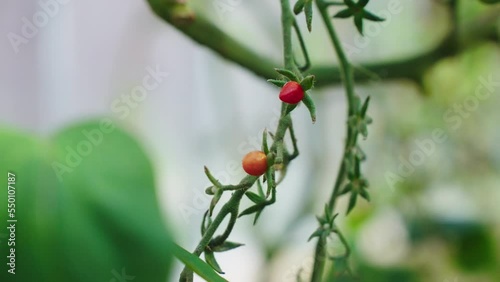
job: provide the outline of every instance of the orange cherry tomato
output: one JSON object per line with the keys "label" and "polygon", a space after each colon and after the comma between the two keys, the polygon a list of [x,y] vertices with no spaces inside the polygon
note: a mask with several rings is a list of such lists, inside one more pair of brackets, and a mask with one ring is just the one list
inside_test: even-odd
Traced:
{"label": "orange cherry tomato", "polygon": [[267,157],[264,152],[260,151],[253,151],[244,156],[242,163],[243,168],[245,172],[253,176],[259,176],[265,173],[267,169]]}

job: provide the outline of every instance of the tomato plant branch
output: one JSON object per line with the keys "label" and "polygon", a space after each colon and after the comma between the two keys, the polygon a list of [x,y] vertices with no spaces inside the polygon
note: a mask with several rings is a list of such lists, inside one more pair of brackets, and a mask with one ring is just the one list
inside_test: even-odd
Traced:
{"label": "tomato plant branch", "polygon": [[[245,194],[257,181],[259,177],[248,175],[237,185],[232,185],[224,186],[216,180],[212,181],[218,185],[222,185],[219,189],[223,191],[234,191],[229,201],[224,204],[214,219],[203,232],[202,238],[192,254],[199,256],[208,249],[212,250],[221,245],[225,242],[231,233],[238,217],[240,203]],[[282,114],[278,124],[278,128],[274,137],[274,141],[271,147],[271,155],[276,153],[279,143],[282,142],[286,133],[287,129],[286,125],[290,123],[290,119],[289,114]],[[188,282],[193,281],[193,273],[189,268],[185,267],[180,276],[180,281]],[[214,238],[214,235],[227,215],[230,215],[230,220],[226,229],[223,234]],[[268,171],[266,174],[268,183],[273,183],[272,179],[274,172],[274,162],[271,162]],[[271,187],[271,199],[263,203],[265,206],[275,202],[276,192],[275,187]],[[286,153],[284,159],[289,159],[289,157]],[[213,190],[210,187],[208,191]],[[231,189],[227,189],[226,187],[230,187]],[[232,189],[237,187],[238,189]]]}
{"label": "tomato plant branch", "polygon": [[218,236],[211,240],[210,244],[209,242],[209,247],[212,248],[213,246],[217,246],[221,244],[225,241],[226,241],[232,231],[233,228],[236,222],[238,215],[238,209],[235,209],[230,212],[230,220],[226,229],[222,235]]}
{"label": "tomato plant branch", "polygon": [[[239,202],[244,194],[242,191],[236,191],[231,198],[222,208],[219,213],[215,218],[213,222],[211,223],[206,231],[203,236],[200,242],[193,253],[198,256],[202,254],[206,247],[211,241],[214,234],[224,219],[227,215],[232,213],[238,209]],[[226,230],[231,230],[234,225],[230,222]]]}
{"label": "tomato plant branch", "polygon": [[[220,268],[215,260],[213,253],[220,249],[226,250],[225,244],[232,246],[240,246],[241,244],[230,243],[226,241],[231,233],[238,217],[248,214],[255,213],[255,222],[265,206],[273,204],[276,200],[276,193],[275,170],[281,170],[283,178],[289,162],[299,154],[290,112],[294,110],[296,106],[282,102],[282,110],[275,134],[271,134],[273,141],[270,147],[267,146],[267,131],[264,132],[263,141],[263,150],[267,156],[268,161],[264,179],[268,185],[267,196],[262,190],[258,176],[247,176],[237,185],[224,185],[212,176],[209,170],[205,167],[205,173],[213,186],[207,188],[206,192],[213,196],[210,208],[205,214],[201,230],[203,236],[192,254],[199,256],[205,252],[205,259],[216,270],[221,272]],[[294,28],[295,18],[291,11],[288,0],[281,0],[282,16],[284,60],[285,69],[276,69],[282,75],[304,83],[311,88],[313,83],[312,78],[304,79],[295,62],[292,46],[292,28]],[[234,191],[229,201],[224,204],[212,222],[211,217],[214,208],[225,191]],[[245,195],[256,204],[239,214],[240,202]],[[179,281],[188,282],[193,281],[193,271],[185,267],[181,273]],[[228,214],[230,216],[229,223],[221,236],[213,237]],[[287,131],[289,131],[293,146],[292,155],[286,150],[284,140]],[[257,182],[259,195],[248,191]],[[306,53],[305,43],[302,47]],[[310,103],[307,108],[312,108]]]}

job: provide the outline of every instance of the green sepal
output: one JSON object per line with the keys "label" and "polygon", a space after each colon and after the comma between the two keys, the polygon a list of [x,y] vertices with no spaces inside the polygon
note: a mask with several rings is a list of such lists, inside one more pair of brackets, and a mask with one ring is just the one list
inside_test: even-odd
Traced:
{"label": "green sepal", "polygon": [[363,18],[358,16],[357,16],[354,17],[354,22],[356,27],[358,31],[361,35],[365,35],[363,33]]}
{"label": "green sepal", "polygon": [[235,249],[241,246],[244,246],[244,244],[227,241],[226,241],[220,245],[216,246],[211,248],[213,252],[223,252]]}
{"label": "green sepal", "polygon": [[268,79],[267,81],[275,85],[276,86],[280,87],[280,88],[284,86],[287,82],[288,81],[273,79]]}
{"label": "green sepal", "polygon": [[317,221],[322,225],[328,223],[328,222],[324,217],[316,216]]}
{"label": "green sepal", "polygon": [[365,10],[363,12],[363,17],[367,19],[368,20],[378,22],[385,21],[385,19],[371,13]]}
{"label": "green sepal", "polygon": [[312,26],[313,8],[313,1],[311,0],[306,0],[305,7],[304,5],[304,10],[305,14],[307,27],[310,33],[312,30]]}
{"label": "green sepal", "polygon": [[365,178],[360,178],[359,180],[361,187],[365,188],[369,188],[369,183],[367,179]]}
{"label": "green sepal", "polygon": [[212,251],[205,250],[205,259],[208,264],[217,272],[220,274],[224,274],[216,260],[214,255]]}
{"label": "green sepal", "polygon": [[358,126],[358,130],[365,139],[368,137],[368,131],[367,124],[365,122],[361,122]]}
{"label": "green sepal", "polygon": [[238,218],[243,216],[251,214],[260,210],[263,208],[263,205],[259,204],[252,206],[248,208],[241,212],[238,216]]}
{"label": "green sepal", "polygon": [[360,116],[365,117],[367,112],[368,107],[370,102],[370,96],[368,96],[365,100],[361,108]]}
{"label": "green sepal", "polygon": [[275,67],[275,71],[289,79],[289,80],[298,82],[299,80],[299,79],[296,74],[291,71],[286,69],[276,68]]}
{"label": "green sepal", "polygon": [[301,13],[303,11],[305,3],[305,0],[298,0],[295,4],[293,10],[295,15],[297,15]]}
{"label": "green sepal", "polygon": [[262,208],[261,210],[259,210],[255,213],[255,217],[253,223],[254,226],[257,222],[257,221],[261,214],[263,210]]}
{"label": "green sepal", "polygon": [[323,234],[324,230],[320,228],[319,227],[316,231],[315,230],[308,239],[308,242],[315,237],[321,237]]}
{"label": "green sepal", "polygon": [[300,83],[300,85],[304,91],[307,91],[313,88],[315,83],[315,76],[313,75],[307,75]]}
{"label": "green sepal", "polygon": [[291,113],[298,105],[298,103],[296,104],[286,104],[285,116],[286,115],[287,115]]}
{"label": "green sepal", "polygon": [[330,208],[328,204],[325,204],[324,209],[324,214],[326,218],[327,223],[329,223],[331,219],[332,214],[330,213],[332,213]]}
{"label": "green sepal", "polygon": [[258,195],[252,192],[248,191],[245,194],[250,200],[256,204],[259,204],[265,201],[265,199],[264,199]]}
{"label": "green sepal", "polygon": [[339,194],[340,195],[338,196],[343,195],[353,190],[353,186],[351,182],[349,182],[349,183],[345,185],[343,189]]}
{"label": "green sepal", "polygon": [[352,10],[348,8],[343,10],[342,10],[337,13],[332,17],[337,18],[342,18],[342,19],[351,17],[353,14]]}
{"label": "green sepal", "polygon": [[354,207],[355,207],[357,199],[357,193],[355,192],[351,192],[350,199],[349,198],[348,208],[346,214],[347,215],[351,212]]}
{"label": "green sepal", "polygon": [[356,145],[355,152],[354,154],[356,158],[360,161],[365,161],[366,159],[366,155],[359,145]]}
{"label": "green sepal", "polygon": [[316,110],[314,102],[308,93],[305,93],[304,97],[302,101],[306,106],[308,109],[309,110],[312,122],[315,123],[316,121]]}
{"label": "green sepal", "polygon": [[362,197],[369,202],[370,202],[371,199],[369,193],[364,189],[360,189],[359,193],[361,197]]}

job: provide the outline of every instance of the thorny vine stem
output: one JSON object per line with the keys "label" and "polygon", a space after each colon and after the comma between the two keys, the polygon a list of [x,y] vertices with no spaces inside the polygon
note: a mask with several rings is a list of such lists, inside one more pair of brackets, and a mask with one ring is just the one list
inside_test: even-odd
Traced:
{"label": "thorny vine stem", "polygon": [[[203,235],[203,236],[193,253],[199,257],[207,247],[213,247],[222,244],[229,236],[236,222],[240,203],[246,191],[252,187],[259,177],[247,176],[237,186],[229,186],[233,188],[237,187],[230,199],[222,207]],[[288,0],[281,0],[282,16],[281,18],[283,30],[284,64],[286,69],[293,71],[302,80],[302,76],[294,60],[294,56],[292,46],[292,30],[295,20],[290,8]],[[288,156],[288,162],[299,154],[296,145],[296,139],[294,133],[290,114],[285,112],[287,104],[282,103],[282,111],[271,147],[271,152],[277,154],[283,150],[283,141],[287,130],[289,130],[294,148],[294,152]],[[185,267],[181,273],[179,281],[185,282],[189,282],[193,281],[193,272],[189,268]],[[231,216],[227,228],[221,236],[213,237],[215,233],[227,215]],[[273,189],[273,200],[276,192]]]}

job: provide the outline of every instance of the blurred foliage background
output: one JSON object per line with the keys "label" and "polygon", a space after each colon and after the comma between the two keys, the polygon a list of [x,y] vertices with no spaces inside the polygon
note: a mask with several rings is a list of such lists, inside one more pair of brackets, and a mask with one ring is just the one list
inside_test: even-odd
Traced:
{"label": "blurred foliage background", "polygon": [[[0,174],[16,173],[17,201],[17,276],[6,273],[6,247],[7,191],[0,198],[0,281],[118,281],[124,272],[131,281],[176,281],[181,265],[170,257],[170,232],[175,241],[190,251],[199,238],[199,225],[210,198],[202,193],[208,184],[203,174],[203,165],[208,165],[223,182],[237,181],[244,174],[238,165],[246,150],[252,148],[263,129],[274,124],[279,106],[276,87],[201,47],[156,17],[144,1],[70,2],[15,55],[7,39],[0,44],[0,90],[1,99]],[[403,281],[476,282],[500,281],[500,135],[497,122],[500,94],[499,6],[459,0],[457,20],[459,37],[458,50],[453,56],[435,60],[431,68],[423,71],[421,81],[370,79],[357,86],[360,95],[372,97],[372,126],[369,138],[362,143],[369,158],[365,169],[371,185],[372,203],[362,203],[345,219],[346,198],[339,203],[340,221],[353,249],[351,264],[358,281]],[[301,153],[278,191],[278,202],[263,213],[257,226],[252,226],[251,219],[242,219],[231,241],[244,242],[246,246],[217,258],[230,281],[296,281],[296,276],[310,277],[314,244],[305,242],[315,227],[314,215],[320,212],[333,184],[343,144],[345,102],[341,88],[334,85],[315,90],[319,121],[311,126],[305,109],[300,109],[294,117]],[[402,10],[360,47],[351,21],[336,21],[345,44],[359,48],[348,56],[356,65],[404,58],[427,51],[446,35],[453,20],[445,6],[446,1],[400,1]],[[191,1],[194,10],[257,52],[280,62],[281,48],[278,1]],[[112,117],[114,128],[83,160],[59,181],[53,162],[67,163],[68,150],[88,139],[82,132],[100,130],[101,116]],[[170,76],[135,106],[126,118],[119,117],[112,103],[141,83],[148,66],[158,66]],[[0,4],[2,16],[1,33],[20,32],[23,17],[29,17],[42,8],[36,3],[6,1]],[[336,64],[334,55],[318,20],[306,39],[314,65]],[[431,140],[435,129],[441,129],[447,141],[434,143],[434,148],[409,175],[388,182],[388,173],[397,173],[400,166],[421,148],[416,143]],[[486,25],[478,20],[492,18],[495,37],[478,40]],[[371,11],[387,11],[389,1],[370,1]],[[332,237],[330,255],[343,253],[342,245]],[[216,8],[221,2],[229,5],[227,11]],[[477,92],[487,98],[472,101]],[[348,275],[341,281],[354,281]]]}

